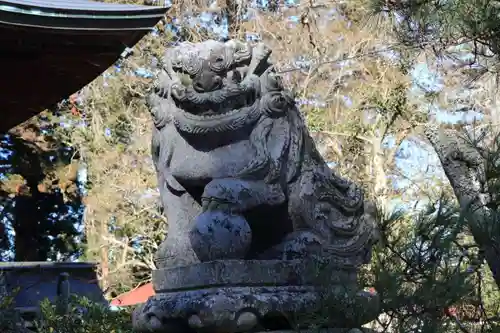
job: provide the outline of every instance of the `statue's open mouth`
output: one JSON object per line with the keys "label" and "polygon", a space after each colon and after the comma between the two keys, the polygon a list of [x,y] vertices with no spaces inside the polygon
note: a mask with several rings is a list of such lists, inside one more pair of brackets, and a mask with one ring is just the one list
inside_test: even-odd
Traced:
{"label": "statue's open mouth", "polygon": [[172,98],[177,107],[174,116],[174,121],[178,129],[188,132],[195,133],[221,132],[231,130],[235,130],[241,127],[255,122],[260,116],[259,108],[260,96],[260,79],[256,76],[246,77],[241,83],[232,83],[224,85],[221,89],[209,92],[200,93],[191,87],[187,87],[180,85],[175,85],[171,87]]}
{"label": "statue's open mouth", "polygon": [[[232,113],[246,107],[251,106],[257,101],[258,96],[256,90],[251,90],[247,91],[242,91],[240,95],[236,96],[233,94],[228,94],[223,99],[216,97],[214,102],[209,98],[199,98],[202,96],[195,96],[191,99],[186,101],[178,101],[177,106],[182,110],[196,116],[205,117],[211,117],[219,115],[223,115]],[[218,90],[207,94],[220,94]],[[204,102],[200,103],[195,102],[203,99]],[[217,100],[222,99],[221,101]]]}

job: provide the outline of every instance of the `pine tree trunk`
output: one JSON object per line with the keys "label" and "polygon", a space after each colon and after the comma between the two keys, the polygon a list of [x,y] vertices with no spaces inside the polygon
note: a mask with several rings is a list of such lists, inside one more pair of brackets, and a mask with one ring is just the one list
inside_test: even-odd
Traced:
{"label": "pine tree trunk", "polygon": [[463,211],[470,213],[466,220],[476,243],[480,248],[484,255],[484,257],[491,270],[496,283],[500,290],[500,246],[498,239],[498,235],[490,235],[485,232],[489,223],[500,223],[493,219],[490,210],[485,206],[489,203],[490,197],[486,189],[485,168],[485,160],[472,145],[459,136],[458,132],[450,131],[442,131],[434,126],[429,126],[425,131],[425,135],[430,142],[437,154],[439,158],[445,173],[452,187],[460,205]]}

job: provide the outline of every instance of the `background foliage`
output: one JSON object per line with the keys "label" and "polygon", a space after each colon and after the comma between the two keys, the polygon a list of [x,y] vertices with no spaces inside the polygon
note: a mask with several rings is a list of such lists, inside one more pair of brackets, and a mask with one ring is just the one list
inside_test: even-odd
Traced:
{"label": "background foliage", "polygon": [[[384,312],[372,326],[382,331],[421,332],[499,332],[500,297],[489,266],[484,263],[484,251],[470,231],[475,218],[459,201],[424,131],[430,125],[460,133],[484,129],[489,143],[495,142],[499,114],[496,102],[496,1],[342,1],[336,0],[301,2],[283,1],[174,1],[164,20],[134,48],[132,55],[119,61],[93,82],[54,109],[9,132],[0,143],[2,215],[0,237],[3,260],[61,260],[78,258],[100,262],[99,281],[109,298],[148,281],[154,265],[152,258],[168,224],[158,206],[158,193],[149,151],[150,121],[144,99],[160,66],[163,49],[178,42],[232,37],[264,41],[273,48],[272,57],[288,88],[293,91],[320,151],[338,172],[362,184],[368,198],[377,204],[380,214],[380,241],[374,252],[372,263],[365,268],[361,283],[374,288],[382,295]],[[97,322],[102,319],[115,324],[101,328],[128,330],[119,314],[103,314],[89,305],[88,326],[76,325],[69,317],[64,320],[50,315],[51,307],[45,304],[46,327],[64,331],[86,327],[87,331],[99,332]],[[498,192],[492,181],[497,173],[497,145],[485,144],[491,148],[480,163],[488,166],[490,185],[486,191],[494,198]],[[493,213],[486,222],[490,249],[498,246],[498,222]],[[496,200],[488,201],[490,212],[497,212]],[[37,253],[25,244],[36,244]],[[424,65],[428,71],[415,71]],[[477,118],[469,120],[472,110]]]}

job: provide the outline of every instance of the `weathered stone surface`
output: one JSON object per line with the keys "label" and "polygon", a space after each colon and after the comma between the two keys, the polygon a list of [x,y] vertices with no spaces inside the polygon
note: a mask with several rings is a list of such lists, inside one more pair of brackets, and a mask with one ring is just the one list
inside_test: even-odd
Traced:
{"label": "weathered stone surface", "polygon": [[[369,329],[366,328],[360,329],[338,328],[322,328],[318,329],[308,329],[300,330],[301,333],[375,333],[376,331]],[[296,331],[290,330],[281,330],[277,331],[271,331],[274,333],[297,333]],[[257,333],[264,333],[262,332],[254,332]]]}
{"label": "weathered stone surface", "polygon": [[[355,328],[314,328],[316,329],[300,330],[301,333],[375,333],[376,331],[366,328],[361,329]],[[295,331],[279,330],[281,331],[271,331],[274,333],[298,333]],[[257,333],[265,333],[263,332],[254,332]]]}
{"label": "weathered stone surface", "polygon": [[219,211],[207,211],[198,216],[194,226],[190,233],[190,239],[193,249],[197,256],[201,261],[207,261],[221,259],[243,259],[251,245],[252,234],[251,229],[244,217],[240,215],[233,214],[229,214]]}
{"label": "weathered stone surface", "polygon": [[159,332],[184,331],[188,328],[196,331],[229,332],[253,331],[257,329],[266,330],[276,328],[292,328],[296,327],[309,328],[317,320],[328,326],[356,328],[376,318],[378,314],[377,298],[360,292],[346,303],[339,289],[339,294],[330,296],[333,303],[337,295],[337,307],[331,306],[329,312],[322,311],[321,306],[325,305],[321,295],[327,292],[310,286],[289,286],[287,287],[241,287],[201,289],[189,291],[158,294],[149,299],[148,302],[134,312],[134,321],[136,332]]}
{"label": "weathered stone surface", "polygon": [[220,331],[227,332],[290,329],[282,315],[298,317],[324,311],[324,298],[328,293],[330,313],[323,315],[330,327],[361,327],[377,310],[377,297],[357,292],[356,275],[358,268],[369,260],[373,237],[373,216],[365,211],[365,205],[361,188],[340,177],[329,168],[317,150],[293,98],[284,88],[269,59],[271,50],[261,43],[253,45],[236,41],[220,42],[210,40],[199,44],[182,43],[166,52],[163,70],[148,101],[153,119],[152,155],[157,173],[162,202],[169,225],[167,236],[156,254],[157,271],[152,274],[156,295],[135,313],[135,326],[138,331],[176,332],[190,330],[211,332]]}
{"label": "weathered stone surface", "polygon": [[[311,315],[332,327],[338,326],[356,328],[374,319],[378,314],[378,296],[357,291],[356,282],[349,273],[341,270],[337,273],[345,279],[338,278],[326,286],[318,283],[317,278],[325,278],[316,269],[327,269],[305,265],[301,262],[271,262],[221,261],[207,263],[170,270],[157,271],[154,276],[156,295],[135,312],[134,319],[135,328],[139,332],[160,332],[183,331],[189,328],[196,331],[214,331],[233,332],[252,331],[259,329],[285,328],[288,326],[311,327]],[[169,278],[173,276],[180,276],[185,272],[188,280],[183,289],[177,278],[173,284]],[[204,283],[205,287],[198,286],[193,278],[196,272],[202,273],[199,281]],[[333,271],[328,274],[333,277],[338,275]],[[264,267],[256,270],[259,264]]]}
{"label": "weathered stone surface", "polygon": [[321,264],[314,261],[293,260],[289,261],[275,260],[225,260],[223,261],[215,261],[179,267],[159,269],[153,272],[153,285],[156,293],[201,289],[220,286],[237,287],[253,285],[268,286],[311,285],[317,285],[323,283],[338,285],[356,285],[356,271],[352,269],[333,269],[326,263]]}

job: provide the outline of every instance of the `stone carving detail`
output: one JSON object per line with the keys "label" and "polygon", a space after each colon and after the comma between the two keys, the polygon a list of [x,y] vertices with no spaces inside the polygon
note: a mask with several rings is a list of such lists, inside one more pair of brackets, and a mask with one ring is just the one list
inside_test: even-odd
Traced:
{"label": "stone carving detail", "polygon": [[[271,50],[263,44],[252,45],[232,40],[225,43],[210,40],[199,44],[183,43],[166,51],[163,69],[148,100],[154,124],[152,143],[152,155],[157,173],[162,202],[169,225],[167,236],[156,254],[157,269],[154,273],[153,283],[157,294],[135,313],[134,322],[136,330],[166,332],[182,329],[183,325],[197,331],[224,330],[238,332],[263,327],[262,320],[273,313],[301,314],[318,305],[320,292],[310,272],[327,267],[335,272],[330,278],[345,276],[339,284],[355,290],[357,268],[369,260],[373,237],[373,217],[365,213],[363,195],[359,187],[334,173],[319,154],[292,97],[285,90],[269,59]],[[349,315],[339,310],[331,324],[357,327],[370,318],[362,315]],[[376,298],[353,291],[352,299],[364,299],[351,307],[351,313],[360,304],[376,302]]]}

